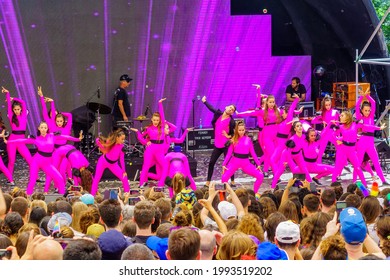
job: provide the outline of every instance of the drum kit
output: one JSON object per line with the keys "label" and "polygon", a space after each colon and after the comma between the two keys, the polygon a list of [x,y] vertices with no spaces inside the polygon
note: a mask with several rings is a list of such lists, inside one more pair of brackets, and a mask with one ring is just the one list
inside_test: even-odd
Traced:
{"label": "drum kit", "polygon": [[[125,145],[125,152],[127,156],[143,156],[143,145],[136,141],[131,141],[131,134],[132,130],[129,128],[133,127],[134,121],[140,122],[140,127],[142,127],[143,121],[147,121],[151,119],[142,115],[129,121],[118,121],[115,123],[115,127],[122,128],[127,134],[127,139]],[[89,123],[92,121],[92,124],[96,119],[97,123],[97,135],[100,136],[101,134],[100,126],[101,122],[101,115],[106,115],[111,114],[112,109],[108,106],[100,103],[94,102],[87,102],[86,108],[94,113],[94,117],[90,117],[88,113],[86,122]],[[89,159],[91,153],[95,151],[97,147],[94,143],[94,139],[91,133],[87,133],[85,137],[85,141],[84,146],[85,147],[84,151]],[[89,131],[89,125],[87,129]]]}

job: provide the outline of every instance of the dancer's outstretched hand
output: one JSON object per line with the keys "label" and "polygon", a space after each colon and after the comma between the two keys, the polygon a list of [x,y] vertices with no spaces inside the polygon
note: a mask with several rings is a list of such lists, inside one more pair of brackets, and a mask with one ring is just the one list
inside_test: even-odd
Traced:
{"label": "dancer's outstretched hand", "polygon": [[159,103],[161,103],[167,99],[168,98],[163,98],[159,100]]}
{"label": "dancer's outstretched hand", "polygon": [[37,88],[37,92],[40,97],[43,97],[42,88],[43,87],[39,86]]}
{"label": "dancer's outstretched hand", "polygon": [[201,100],[204,104],[207,100],[206,96],[203,96]]}
{"label": "dancer's outstretched hand", "polygon": [[9,93],[9,91],[5,88],[2,86],[2,93]]}

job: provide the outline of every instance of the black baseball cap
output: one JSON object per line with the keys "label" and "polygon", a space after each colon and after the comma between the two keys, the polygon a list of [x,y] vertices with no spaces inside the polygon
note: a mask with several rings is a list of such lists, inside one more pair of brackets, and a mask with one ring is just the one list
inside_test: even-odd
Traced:
{"label": "black baseball cap", "polygon": [[133,80],[134,79],[132,79],[126,74],[125,74],[121,76],[119,80],[122,81],[127,81],[128,83]]}

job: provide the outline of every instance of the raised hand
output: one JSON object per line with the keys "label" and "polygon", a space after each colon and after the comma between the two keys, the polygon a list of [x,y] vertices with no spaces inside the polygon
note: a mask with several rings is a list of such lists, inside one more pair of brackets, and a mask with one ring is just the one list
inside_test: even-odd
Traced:
{"label": "raised hand", "polygon": [[207,96],[203,96],[201,100],[204,104],[207,100],[206,97]]}
{"label": "raised hand", "polygon": [[9,91],[5,88],[2,86],[2,93],[8,93]]}
{"label": "raised hand", "polygon": [[167,99],[165,98],[163,98],[159,100],[159,103],[161,103]]}
{"label": "raised hand", "polygon": [[40,97],[43,97],[42,87],[40,86],[37,87],[37,92]]}

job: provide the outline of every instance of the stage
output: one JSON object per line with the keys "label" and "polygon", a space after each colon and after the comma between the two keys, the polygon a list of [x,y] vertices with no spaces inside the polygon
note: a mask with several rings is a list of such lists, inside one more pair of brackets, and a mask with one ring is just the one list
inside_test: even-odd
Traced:
{"label": "stage", "polygon": [[[197,187],[201,187],[205,184],[207,177],[207,170],[210,157],[212,151],[191,151],[188,155],[191,171],[195,180]],[[126,170],[129,177],[131,188],[139,188],[139,175],[136,179],[137,170],[141,170],[143,158],[138,157],[126,157]],[[18,154],[14,175],[15,182],[17,187],[25,188],[29,179],[29,168],[26,162]],[[99,185],[99,191],[109,187],[121,187],[121,182],[114,177],[110,171],[105,171],[104,175]],[[242,173],[240,170],[235,173],[235,184],[240,187],[253,188],[254,178]],[[352,181],[352,173],[345,168],[341,175],[341,180],[344,190]],[[212,179],[215,181],[220,181],[222,168],[223,156],[221,156],[216,165]],[[269,178],[265,178],[259,191],[260,193],[271,189],[270,186],[272,182],[272,172]],[[0,174],[0,185],[6,193],[14,187],[6,186],[6,178]],[[390,182],[390,159],[385,159],[383,163],[387,166],[384,170],[385,176]],[[288,170],[280,177],[283,185],[292,177],[292,173]],[[320,180],[324,187],[329,186],[331,182],[331,175]],[[91,165],[95,166],[99,155],[93,153],[90,158]],[[369,173],[363,172],[370,187],[373,181]],[[36,188],[39,191],[43,191],[43,187],[44,183],[37,183]],[[324,163],[332,164],[333,159],[324,159]],[[44,172],[40,172],[40,179],[45,180]],[[155,181],[149,181],[151,185],[155,185]],[[351,164],[347,167],[352,170]],[[50,192],[54,192],[53,187]]]}

